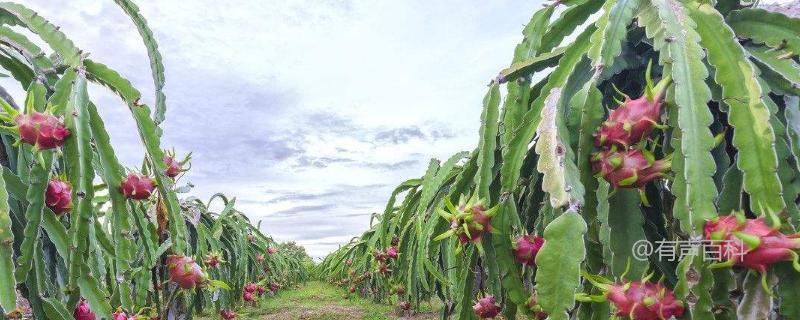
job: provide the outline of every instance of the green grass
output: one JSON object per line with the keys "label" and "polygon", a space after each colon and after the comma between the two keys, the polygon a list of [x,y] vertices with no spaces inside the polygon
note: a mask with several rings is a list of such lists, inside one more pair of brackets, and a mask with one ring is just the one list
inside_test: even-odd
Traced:
{"label": "green grass", "polygon": [[[354,294],[348,299],[344,297],[346,293],[345,289],[339,288],[323,282],[312,281],[296,289],[283,290],[275,297],[265,297],[257,307],[246,307],[237,309],[238,319],[311,319],[315,320],[362,319],[369,320],[402,319],[398,310],[394,305],[378,304],[370,300],[362,298]],[[436,319],[438,314],[430,312],[435,306],[423,304],[423,313],[415,315],[410,319]],[[205,320],[217,319],[212,316],[198,318]]]}

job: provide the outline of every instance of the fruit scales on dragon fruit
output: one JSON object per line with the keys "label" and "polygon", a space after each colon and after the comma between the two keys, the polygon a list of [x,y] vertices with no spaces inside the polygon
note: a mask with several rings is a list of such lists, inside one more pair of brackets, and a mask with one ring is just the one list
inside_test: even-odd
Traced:
{"label": "fruit scales on dragon fruit", "polygon": [[684,305],[682,301],[676,299],[674,293],[668,288],[659,283],[648,282],[649,276],[642,280],[623,282],[613,282],[600,276],[585,274],[585,278],[602,291],[602,295],[590,296],[583,294],[576,295],[576,300],[598,302],[609,301],[613,307],[614,315],[633,320],[664,320],[681,317],[684,312]]}
{"label": "fruit scales on dragon fruit", "polygon": [[65,141],[72,133],[65,126],[62,121],[53,115],[45,113],[33,112],[29,114],[19,114],[15,119],[20,136],[20,140],[25,143],[35,146],[38,150],[45,150],[57,148],[63,145]]}
{"label": "fruit scales on dragon fruit", "polygon": [[61,178],[50,179],[48,183],[45,195],[45,202],[47,207],[51,209],[55,215],[59,216],[72,210],[72,187],[68,182]]}
{"label": "fruit scales on dragon fruit", "polygon": [[183,289],[191,289],[197,287],[204,287],[209,279],[206,273],[201,268],[192,258],[184,256],[171,255],[167,257],[167,265],[169,272],[169,277],[171,281]]}
{"label": "fruit scales on dragon fruit", "polygon": [[492,217],[496,215],[498,211],[498,207],[487,209],[484,204],[484,200],[478,199],[477,195],[474,195],[467,200],[462,197],[457,208],[452,204],[448,198],[445,198],[445,203],[448,210],[440,208],[436,210],[439,215],[450,223],[450,229],[434,238],[435,242],[441,240],[453,235],[457,236],[459,243],[459,249],[464,245],[470,243],[474,243],[480,252],[484,252],[480,242],[484,233],[493,231],[491,223]]}
{"label": "fruit scales on dragon fruit", "polygon": [[722,267],[736,265],[755,270],[763,274],[770,265],[784,261],[791,261],[796,270],[800,271],[800,256],[794,251],[800,249],[800,233],[787,235],[780,232],[779,228],[769,226],[764,217],[749,219],[745,218],[743,214],[739,213],[715,218],[705,223],[704,230],[704,239],[715,245],[714,252],[722,262],[716,264],[715,267]]}
{"label": "fruit scales on dragon fruit", "polygon": [[524,235],[517,238],[513,244],[513,253],[517,262],[527,266],[535,265],[535,257],[544,244],[544,238],[539,236],[531,235]]}
{"label": "fruit scales on dragon fruit", "polygon": [[477,316],[481,318],[481,319],[494,318],[498,315],[500,311],[500,307],[496,303],[494,296],[486,296],[486,297],[479,299],[475,305],[473,305],[473,310]]}
{"label": "fruit scales on dragon fruit", "polygon": [[610,111],[608,118],[598,129],[595,138],[595,145],[601,148],[608,148],[615,146],[625,149],[638,143],[647,137],[659,124],[664,95],[668,86],[671,82],[671,77],[666,77],[654,86],[651,79],[650,73],[651,65],[647,66],[646,77],[647,83],[644,94],[640,98],[633,99],[623,94],[625,100],[620,102],[618,107]]}

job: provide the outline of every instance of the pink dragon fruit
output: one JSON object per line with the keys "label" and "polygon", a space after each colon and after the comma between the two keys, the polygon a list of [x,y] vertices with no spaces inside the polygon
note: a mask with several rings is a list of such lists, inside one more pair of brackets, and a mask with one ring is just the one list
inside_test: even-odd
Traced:
{"label": "pink dragon fruit", "polygon": [[264,255],[260,254],[257,254],[255,258],[256,262],[260,263],[264,261],[265,259]]}
{"label": "pink dragon fruit", "polygon": [[595,143],[598,147],[606,147],[617,146],[625,149],[641,141],[651,133],[654,128],[658,126],[664,97],[667,87],[671,82],[671,78],[667,77],[663,79],[654,87],[650,78],[650,66],[648,66],[647,75],[647,85],[644,95],[636,99],[630,99],[627,95],[622,103],[615,109],[610,112],[607,120],[598,128]]}
{"label": "pink dragon fruit", "polygon": [[46,205],[58,216],[70,211],[72,208],[72,187],[68,182],[61,179],[51,179],[48,183],[45,200]]}
{"label": "pink dragon fruit", "polygon": [[219,312],[220,318],[222,320],[235,320],[237,315],[236,314],[234,311],[230,310],[222,310]]}
{"label": "pink dragon fruit", "polygon": [[753,219],[747,219],[742,215],[727,215],[707,222],[704,228],[704,234],[705,240],[719,242],[715,247],[720,259],[725,261],[720,266],[738,265],[764,273],[769,265],[782,261],[796,261],[798,257],[794,250],[800,249],[800,234],[785,235],[776,228],[770,227],[766,222],[764,217]]}
{"label": "pink dragon fruit", "polygon": [[517,262],[527,266],[535,264],[535,258],[544,243],[544,238],[539,236],[529,235],[524,235],[517,238],[514,244],[514,248],[513,252]]}
{"label": "pink dragon fruit", "polygon": [[398,257],[399,252],[397,248],[393,246],[392,246],[388,248],[385,253],[388,258],[393,259],[397,259]]}
{"label": "pink dragon fruit", "polygon": [[139,174],[129,174],[122,182],[120,186],[120,190],[126,198],[136,200],[144,200],[149,198],[156,186],[155,182],[147,176]]}
{"label": "pink dragon fruit", "polygon": [[32,145],[41,150],[46,150],[56,148],[62,146],[71,133],[58,118],[52,115],[38,112],[34,112],[30,114],[20,114],[15,119],[20,135],[20,140],[25,143]]}
{"label": "pink dragon fruit", "polygon": [[648,282],[635,281],[622,284],[612,284],[607,287],[606,297],[614,306],[616,311],[616,315],[622,317],[629,317],[633,320],[659,320],[670,319],[673,317],[679,318],[683,315],[684,309],[683,303],[675,298],[672,291],[662,285]]}
{"label": "pink dragon fruit", "polygon": [[399,304],[400,309],[404,311],[407,311],[411,309],[411,303],[408,301],[404,301]]}
{"label": "pink dragon fruit", "polygon": [[80,299],[79,303],[76,306],[73,313],[75,320],[96,320],[96,316],[91,310],[89,305],[85,299]]}
{"label": "pink dragon fruit", "polygon": [[197,287],[204,287],[208,280],[208,276],[192,258],[184,256],[170,255],[167,259],[167,265],[170,276],[170,280],[183,289],[191,289]]}
{"label": "pink dragon fruit", "polygon": [[473,307],[473,310],[477,316],[481,318],[481,319],[494,318],[498,315],[500,311],[500,307],[496,304],[494,296],[487,296],[478,300]]}
{"label": "pink dragon fruit", "polygon": [[652,154],[646,151],[639,150],[635,150],[616,152],[613,147],[612,150],[602,151],[595,154],[591,159],[593,171],[598,175],[605,178],[614,188],[641,188],[651,181],[664,176],[671,168],[671,163],[669,159],[654,160]]}
{"label": "pink dragon fruit", "polygon": [[254,283],[248,283],[244,286],[243,290],[246,292],[251,292],[251,293],[256,291],[258,287],[258,285]]}
{"label": "pink dragon fruit", "polygon": [[260,285],[258,287],[257,285],[256,291],[259,296],[264,295],[266,293],[267,289]]}
{"label": "pink dragon fruit", "polygon": [[267,253],[271,255],[276,253],[277,251],[277,249],[273,247],[269,247],[268,249],[267,247]]}
{"label": "pink dragon fruit", "polygon": [[475,194],[470,199],[466,201],[462,198],[457,209],[446,197],[445,201],[450,212],[446,211],[441,208],[436,209],[438,214],[450,222],[451,229],[439,235],[434,240],[441,240],[455,234],[458,238],[461,246],[471,242],[479,245],[478,249],[482,251],[480,241],[484,233],[492,231],[491,220],[493,216],[497,213],[496,207],[491,209],[486,209],[483,204],[483,200],[479,200]]}
{"label": "pink dragon fruit", "polygon": [[170,154],[165,154],[163,160],[166,167],[164,173],[167,177],[174,178],[176,177],[183,171],[181,163],[179,161],[175,160],[174,156],[168,155]]}

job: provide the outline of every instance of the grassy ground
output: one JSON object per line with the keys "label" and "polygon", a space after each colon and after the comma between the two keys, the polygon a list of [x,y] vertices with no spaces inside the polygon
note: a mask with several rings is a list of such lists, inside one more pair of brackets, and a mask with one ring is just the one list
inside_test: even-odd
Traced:
{"label": "grassy ground", "polygon": [[[423,305],[423,311],[427,311],[409,318],[401,317],[398,310],[395,306],[372,303],[372,301],[352,295],[350,299],[344,299],[345,290],[322,282],[310,282],[297,289],[282,290],[277,297],[264,299],[257,308],[243,308],[237,311],[240,319],[303,319],[314,320],[363,319],[372,320],[395,319],[437,319],[438,314],[430,311],[436,306]],[[200,317],[204,320],[217,319],[214,317]]]}

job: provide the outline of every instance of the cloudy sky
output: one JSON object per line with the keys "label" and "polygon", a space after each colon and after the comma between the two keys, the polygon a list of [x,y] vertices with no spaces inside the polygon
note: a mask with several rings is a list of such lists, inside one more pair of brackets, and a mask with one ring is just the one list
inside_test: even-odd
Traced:
{"label": "cloudy sky", "polygon": [[[368,229],[370,213],[380,211],[394,186],[406,179],[422,175],[431,157],[443,158],[476,145],[481,101],[488,81],[509,62],[521,30],[541,1],[369,1],[260,1],[141,1],[136,1],[156,35],[166,66],[167,109],[163,146],[176,148],[179,154],[193,151],[193,169],[183,178],[196,186],[191,193],[205,200],[216,191],[237,197],[237,206],[255,221],[262,220],[262,229],[280,241],[295,240],[306,247],[311,255],[320,257]],[[83,50],[127,76],[145,95],[145,102],[152,104],[152,87],[146,52],[133,24],[111,0],[24,0],[26,4],[57,25]],[[116,149],[125,164],[133,167],[140,163],[143,152],[127,107],[101,87],[90,90],[108,126]],[[5,78],[0,83],[22,101],[19,85]]]}
{"label": "cloudy sky", "polygon": [[[262,229],[281,241],[296,240],[319,258],[368,228],[370,213],[381,210],[393,187],[405,179],[422,175],[431,157],[442,158],[476,146],[481,101],[488,81],[509,62],[523,26],[543,1],[502,0],[482,1],[365,0],[245,1],[138,1],[155,34],[166,64],[167,119],[164,125],[164,147],[175,147],[180,155],[193,151],[193,169],[183,178],[196,186],[190,194],[206,199],[218,191],[237,198],[237,206],[255,221],[262,220]],[[152,85],[146,52],[133,24],[111,0],[23,0],[26,4],[59,26],[82,49],[126,76],[145,93],[144,101],[152,105]],[[127,107],[101,87],[90,91],[105,119],[120,158],[132,168],[140,163],[143,152]],[[0,80],[21,101],[24,97],[14,80]]]}

